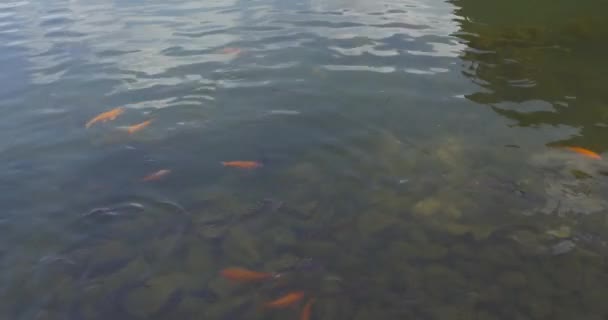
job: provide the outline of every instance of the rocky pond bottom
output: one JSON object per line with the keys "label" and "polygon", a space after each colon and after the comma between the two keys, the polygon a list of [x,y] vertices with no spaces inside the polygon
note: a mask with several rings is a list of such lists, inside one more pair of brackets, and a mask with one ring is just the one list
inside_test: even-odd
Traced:
{"label": "rocky pond bottom", "polygon": [[607,1],[361,0],[202,1],[4,0],[0,2],[0,133],[0,320],[574,320],[608,320],[608,161],[608,46]]}
{"label": "rocky pond bottom", "polygon": [[[571,165],[553,168],[551,176],[529,167],[518,175],[499,175],[491,168],[465,167],[463,145],[452,139],[427,153],[395,153],[394,139],[387,135],[378,140],[376,153],[395,161],[366,178],[371,183],[361,184],[359,175],[330,173],[334,168],[311,165],[320,160],[318,153],[304,158],[302,162],[274,171],[229,172],[221,184],[192,189],[183,205],[175,202],[124,196],[103,205],[85,204],[79,215],[70,214],[66,227],[69,238],[50,235],[38,241],[38,248],[57,248],[44,256],[11,254],[2,261],[12,272],[3,276],[10,285],[3,293],[0,310],[7,319],[298,319],[304,300],[297,307],[280,309],[264,308],[265,303],[292,291],[302,292],[315,299],[309,319],[604,319],[608,314],[604,232],[606,224],[603,215],[571,211],[598,199],[563,196],[589,190],[593,183],[571,172]],[[222,269],[236,267],[282,275],[273,280],[237,284],[219,276]],[[570,186],[568,193],[551,193],[555,185]],[[441,175],[431,175],[425,166],[445,169]],[[261,179],[272,182],[253,188]]]}

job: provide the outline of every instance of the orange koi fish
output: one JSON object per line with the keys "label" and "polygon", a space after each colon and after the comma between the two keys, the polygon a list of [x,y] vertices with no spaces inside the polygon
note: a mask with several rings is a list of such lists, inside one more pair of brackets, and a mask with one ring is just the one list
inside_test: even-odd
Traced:
{"label": "orange koi fish", "polygon": [[108,111],[104,112],[96,116],[86,123],[85,127],[88,128],[94,124],[98,122],[105,122],[110,120],[114,120],[120,115],[125,112],[123,107],[119,107]]}
{"label": "orange koi fish", "polygon": [[312,306],[315,301],[315,298],[312,298],[308,300],[308,301],[304,306],[301,312],[300,316],[300,320],[310,320],[311,313],[312,311]]}
{"label": "orange koi fish", "polygon": [[171,170],[165,169],[161,169],[144,177],[142,180],[143,181],[153,181],[162,179],[165,176],[171,173]]}
{"label": "orange koi fish", "polygon": [[600,155],[595,152],[592,151],[581,147],[571,146],[566,146],[565,148],[571,151],[578,153],[587,157],[599,160],[602,159]]}
{"label": "orange koi fish", "polygon": [[223,54],[232,54],[237,55],[241,53],[242,51],[242,49],[234,47],[226,47],[219,51]]}
{"label": "orange koi fish", "polygon": [[260,281],[270,279],[274,277],[274,274],[270,273],[260,272],[250,270],[243,268],[234,267],[230,268],[223,269],[220,273],[223,277],[229,280],[240,282],[245,282]]}
{"label": "orange koi fish", "polygon": [[255,161],[227,161],[225,162],[221,162],[222,165],[226,167],[230,167],[244,169],[254,169],[262,167],[263,165],[262,163]]}
{"label": "orange koi fish", "polygon": [[153,120],[148,120],[141,123],[130,126],[129,125],[126,129],[130,135],[141,130],[148,126]]}
{"label": "orange koi fish", "polygon": [[304,296],[304,292],[302,291],[296,291],[287,294],[275,300],[269,302],[265,304],[266,307],[273,308],[283,308],[288,307],[296,303],[301,300]]}

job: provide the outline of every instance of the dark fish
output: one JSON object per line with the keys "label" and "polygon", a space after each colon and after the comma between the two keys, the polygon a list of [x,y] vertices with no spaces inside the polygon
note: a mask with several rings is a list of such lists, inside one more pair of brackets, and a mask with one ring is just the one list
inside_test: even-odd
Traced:
{"label": "dark fish", "polygon": [[119,204],[115,206],[111,207],[105,207],[95,208],[82,215],[84,217],[112,217],[121,215],[126,214],[132,212],[138,212],[144,210],[144,205],[134,202],[129,202],[127,203]]}

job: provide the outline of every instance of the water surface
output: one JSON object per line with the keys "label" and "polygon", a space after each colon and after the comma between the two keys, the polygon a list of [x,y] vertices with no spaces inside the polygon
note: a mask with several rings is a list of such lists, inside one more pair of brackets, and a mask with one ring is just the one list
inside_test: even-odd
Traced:
{"label": "water surface", "polygon": [[[0,105],[4,112],[0,122],[1,203],[0,224],[0,315],[9,319],[297,319],[303,303],[314,296],[311,319],[602,319],[608,316],[606,267],[608,163],[567,150],[566,146],[584,147],[600,154],[608,150],[608,61],[606,4],[598,0],[577,4],[567,1],[511,1],[498,4],[475,0],[354,1],[332,0],[180,1],[8,0],[0,4]],[[236,285],[218,276],[221,269],[235,266],[283,274],[278,280]],[[307,295],[297,308],[270,310],[260,308],[264,303],[298,289]],[[122,106],[126,112],[111,121],[84,126],[95,115]],[[264,165],[252,170],[223,167],[221,161],[256,161]],[[143,177],[162,169],[172,171],[161,179],[143,182]],[[125,128],[152,119],[150,126],[130,135]]]}

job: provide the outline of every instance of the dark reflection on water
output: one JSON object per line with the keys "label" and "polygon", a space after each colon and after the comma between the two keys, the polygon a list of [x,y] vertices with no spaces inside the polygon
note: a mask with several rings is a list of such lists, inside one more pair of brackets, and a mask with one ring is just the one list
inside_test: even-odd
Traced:
{"label": "dark reflection on water", "polygon": [[[2,116],[0,214],[0,318],[5,319],[297,319],[305,303],[314,296],[311,319],[602,319],[608,316],[606,266],[606,161],[591,159],[558,147],[575,144],[600,153],[605,150],[606,108],[605,77],[606,27],[599,1],[574,6],[568,2],[528,4],[522,1],[494,4],[474,0],[434,1],[121,1],[9,1],[0,4],[0,44]],[[233,265],[282,275],[271,280],[238,285],[220,277],[220,271]],[[261,306],[285,293],[302,290],[307,295],[296,307],[276,310]],[[116,119],[84,128],[91,117],[122,105],[126,111]],[[254,160],[264,165],[254,170],[223,167],[221,161]],[[126,127],[152,119],[151,125],[130,135]],[[162,168],[172,172],[156,180],[141,180]]]}
{"label": "dark reflection on water", "polygon": [[593,1],[581,6],[574,6],[566,2],[533,4],[532,13],[522,16],[517,3],[502,9],[499,19],[482,13],[479,9],[488,6],[477,1],[453,1],[460,8],[457,12],[461,17],[462,32],[460,36],[464,39],[469,47],[461,57],[469,63],[464,73],[486,89],[468,96],[473,101],[491,105],[496,112],[515,121],[519,125],[536,127],[544,125],[574,127],[577,134],[554,141],[549,145],[583,145],[603,153],[608,148],[608,144],[604,138],[607,134],[608,122],[607,94],[602,84],[607,80],[605,70],[607,66],[604,57],[608,47],[604,40],[608,35],[606,21],[600,13],[606,6],[605,2]]}

